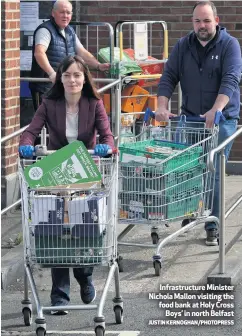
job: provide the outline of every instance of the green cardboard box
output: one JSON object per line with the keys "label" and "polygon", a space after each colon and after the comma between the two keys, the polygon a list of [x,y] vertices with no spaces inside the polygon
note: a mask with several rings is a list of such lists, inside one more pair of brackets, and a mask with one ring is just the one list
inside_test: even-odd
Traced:
{"label": "green cardboard box", "polygon": [[77,140],[53,153],[46,157],[27,167],[24,171],[24,175],[29,187],[47,190],[49,189],[68,188],[78,188],[82,190],[90,189],[92,187],[99,187],[101,184],[101,175],[96,164],[95,163],[82,142]]}

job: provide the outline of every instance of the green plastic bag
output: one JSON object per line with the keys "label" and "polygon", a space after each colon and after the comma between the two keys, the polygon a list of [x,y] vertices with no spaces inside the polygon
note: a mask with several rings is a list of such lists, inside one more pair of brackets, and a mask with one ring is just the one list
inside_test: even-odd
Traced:
{"label": "green plastic bag", "polygon": [[[118,47],[114,47],[114,58],[113,63],[111,67],[111,74],[114,75],[125,75],[138,73],[142,73],[142,69],[138,66],[136,62],[131,59],[127,54],[123,53],[122,62],[120,62],[120,50]],[[103,48],[99,50],[98,57],[99,62],[102,63],[110,63],[110,49],[108,46],[107,48]]]}

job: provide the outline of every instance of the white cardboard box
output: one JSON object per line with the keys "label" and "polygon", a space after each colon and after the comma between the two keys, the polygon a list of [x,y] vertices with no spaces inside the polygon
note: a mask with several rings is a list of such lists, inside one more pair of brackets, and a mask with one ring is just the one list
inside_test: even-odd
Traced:
{"label": "white cardboard box", "polygon": [[[64,202],[63,198],[58,197],[55,195],[34,195],[31,199],[32,207],[31,212],[32,224],[47,223],[49,223],[49,216],[51,211],[54,212],[58,212],[57,216],[60,220],[57,220],[60,224],[61,220],[63,214],[59,212],[65,210],[63,209],[64,205]],[[63,203],[62,207],[58,206],[59,202]],[[54,222],[49,224],[58,224]],[[58,199],[58,203],[57,202]]]}
{"label": "white cardboard box", "polygon": [[101,196],[97,196],[89,195],[91,196],[79,197],[75,198],[68,202],[68,210],[69,222],[72,227],[78,224],[84,224],[82,227],[85,229],[85,225],[93,226],[93,233],[95,228],[95,234],[102,234],[106,226],[107,222],[107,212],[106,197]]}

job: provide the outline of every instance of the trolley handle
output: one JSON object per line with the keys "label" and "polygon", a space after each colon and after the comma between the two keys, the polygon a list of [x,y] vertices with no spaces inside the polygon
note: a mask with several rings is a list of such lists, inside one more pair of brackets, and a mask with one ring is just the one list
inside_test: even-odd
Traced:
{"label": "trolley handle", "polygon": [[[118,154],[118,149],[116,148],[112,148],[114,149],[109,149],[107,153],[107,155],[111,155],[110,154],[114,155]],[[93,150],[88,150],[88,152],[89,154],[94,156],[95,151],[92,149]]]}
{"label": "trolley handle", "polygon": [[[52,154],[57,151],[55,150],[47,150],[47,146],[37,145],[35,147],[34,156],[39,156],[39,157],[43,156],[47,156]],[[111,155],[109,154],[116,155],[118,153],[118,149],[117,148],[113,148],[108,150],[107,155]],[[95,155],[93,149],[89,150],[88,149],[88,153],[93,156]]]}
{"label": "trolley handle", "polygon": [[[198,116],[191,116],[179,115],[181,116],[173,117],[168,118],[172,121],[180,121],[185,123],[188,122],[206,122],[206,118],[204,117],[205,118]],[[144,118],[144,122],[147,123],[147,122],[150,117],[154,119],[155,119],[155,113],[150,110],[150,108],[147,108],[145,112]],[[225,120],[225,118],[221,111],[216,111],[214,122],[215,127],[216,126],[219,124],[220,120],[220,119]]]}

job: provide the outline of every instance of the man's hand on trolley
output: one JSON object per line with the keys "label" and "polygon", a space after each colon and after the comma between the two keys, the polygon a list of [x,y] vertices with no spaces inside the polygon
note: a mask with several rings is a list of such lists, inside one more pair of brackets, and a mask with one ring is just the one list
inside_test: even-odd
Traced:
{"label": "man's hand on trolley", "polygon": [[94,149],[94,155],[102,157],[104,157],[108,155],[108,150],[112,149],[111,148],[109,145],[105,144],[97,144]]}
{"label": "man's hand on trolley", "polygon": [[99,71],[108,71],[110,68],[110,63],[99,63],[98,68]]}
{"label": "man's hand on trolley", "polygon": [[206,119],[206,128],[211,128],[209,129],[213,128],[214,124],[216,111],[212,110],[207,111],[204,115],[201,115],[199,116]]}
{"label": "man's hand on trolley", "polygon": [[23,145],[19,147],[19,152],[20,156],[25,158],[29,158],[33,157],[34,149],[34,147],[30,145]]}
{"label": "man's hand on trolley", "polygon": [[170,116],[171,117],[175,117],[176,115],[170,112],[170,111],[163,107],[158,107],[158,108],[155,113],[155,119],[160,122],[161,121],[169,121]]}
{"label": "man's hand on trolley", "polygon": [[54,85],[56,78],[56,73],[54,70],[50,75],[49,73],[49,78]]}

